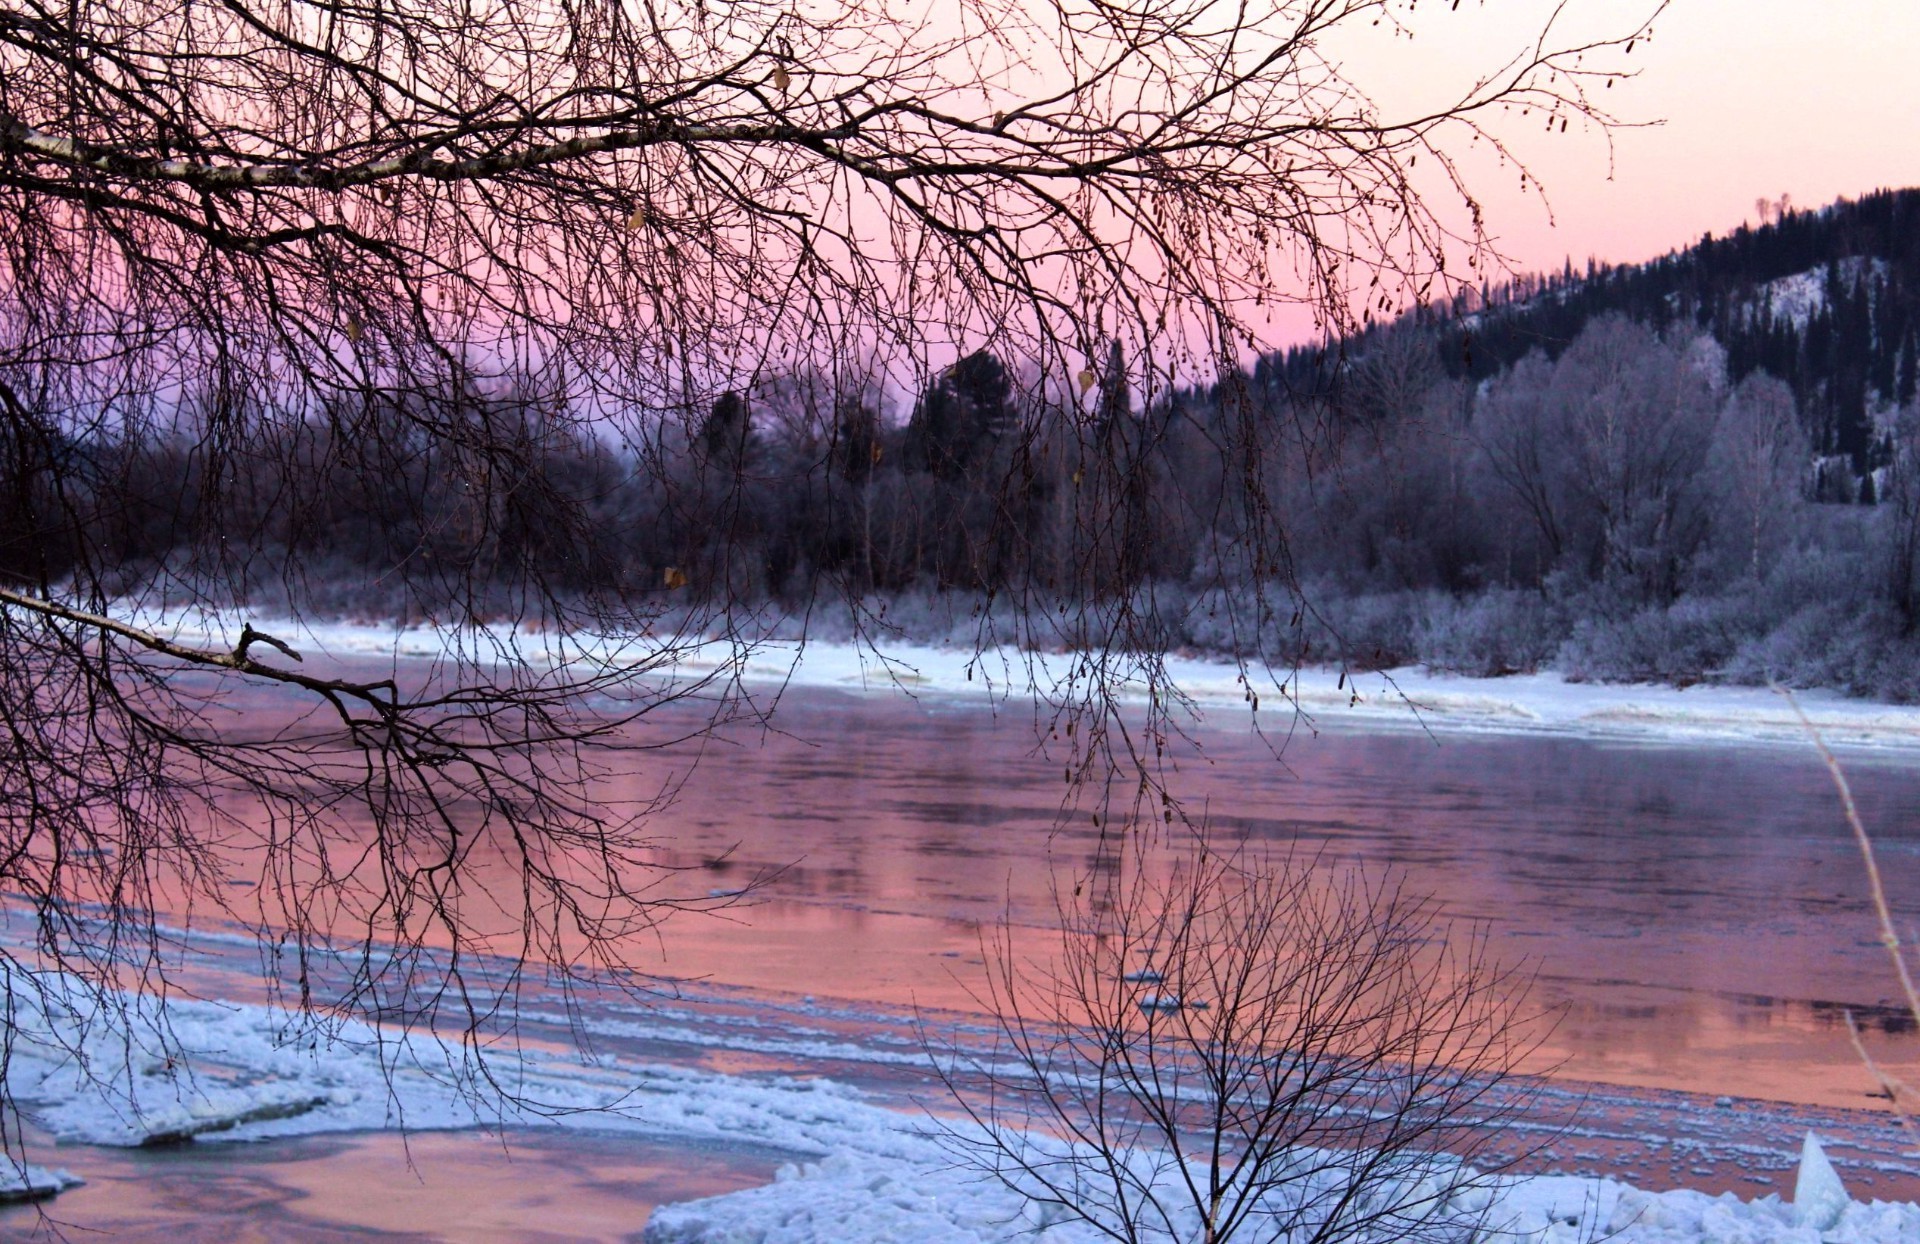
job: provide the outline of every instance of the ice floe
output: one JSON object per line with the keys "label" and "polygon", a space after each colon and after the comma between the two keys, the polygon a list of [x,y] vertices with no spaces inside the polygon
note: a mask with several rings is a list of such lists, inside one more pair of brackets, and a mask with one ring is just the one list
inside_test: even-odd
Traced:
{"label": "ice floe", "polygon": [[83,1180],[63,1169],[50,1169],[16,1162],[0,1161],[0,1204],[12,1204],[27,1201],[43,1200],[69,1188],[83,1184]]}

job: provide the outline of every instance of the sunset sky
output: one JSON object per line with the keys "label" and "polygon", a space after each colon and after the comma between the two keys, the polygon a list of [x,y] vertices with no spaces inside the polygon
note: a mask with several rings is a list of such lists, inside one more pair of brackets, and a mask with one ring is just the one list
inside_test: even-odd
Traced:
{"label": "sunset sky", "polygon": [[[1611,180],[1605,142],[1595,133],[1528,149],[1531,166],[1546,184],[1558,222],[1550,226],[1536,196],[1504,192],[1488,197],[1491,222],[1521,269],[1558,268],[1563,258],[1640,261],[1754,219],[1756,198],[1790,195],[1794,206],[1817,206],[1885,187],[1920,186],[1920,0],[1676,0],[1655,22],[1655,37],[1624,60],[1641,74],[1605,94],[1604,101],[1629,120],[1661,120],[1657,127],[1617,131]],[[1419,72],[1458,87],[1462,64],[1490,46],[1488,34],[1504,34],[1507,49],[1523,43],[1550,5],[1534,0],[1488,0],[1470,22],[1440,4],[1436,13],[1421,13]],[[1639,0],[1577,0],[1589,19],[1625,21],[1654,7]]]}

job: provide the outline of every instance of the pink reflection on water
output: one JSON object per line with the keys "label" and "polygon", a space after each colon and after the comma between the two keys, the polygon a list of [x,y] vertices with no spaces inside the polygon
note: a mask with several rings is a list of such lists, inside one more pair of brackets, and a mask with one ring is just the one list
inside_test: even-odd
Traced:
{"label": "pink reflection on water", "polygon": [[[1890,1008],[1895,985],[1877,943],[1857,860],[1818,763],[1794,749],[1632,748],[1561,739],[1327,733],[1293,740],[1281,761],[1243,730],[1201,730],[1202,755],[1183,755],[1172,785],[1224,837],[1319,852],[1326,867],[1402,873],[1413,890],[1432,892],[1449,918],[1483,925],[1497,952],[1539,972],[1538,1000],[1565,1013],[1535,1065],[1568,1079],[1844,1107],[1873,1106],[1840,1020],[1848,1007],[1862,1011],[1879,1054],[1897,1065],[1915,1058],[1914,1026]],[[1063,815],[1062,754],[1036,748],[1031,721],[962,703],[789,690],[774,733],[737,732],[689,768],[686,752],[650,752],[605,785],[610,801],[639,800],[684,777],[677,802],[650,822],[658,861],[687,869],[673,880],[679,893],[725,893],[772,873],[755,900],[717,915],[682,915],[630,948],[647,970],[774,993],[853,1000],[891,1009],[977,1010],[981,927],[1009,916],[1035,954],[1049,945],[1053,879],[1085,876],[1115,819],[1096,830],[1087,792]],[[1884,867],[1904,920],[1920,915],[1920,776],[1913,768],[1861,759],[1850,762],[1865,816],[1880,835]],[[684,733],[693,720],[680,710],[636,727],[636,738]],[[269,697],[248,706],[264,727],[289,709]]]}
{"label": "pink reflection on water", "polygon": [[[1327,866],[1400,871],[1458,921],[1483,922],[1498,951],[1540,972],[1539,1000],[1566,1012],[1542,1055],[1565,1078],[1849,1107],[1873,1104],[1840,1020],[1848,1007],[1862,1011],[1879,1051],[1895,1062],[1915,1056],[1913,1025],[1890,1008],[1895,985],[1877,943],[1857,859],[1817,762],[1790,749],[1628,748],[1573,740],[1328,734],[1295,740],[1280,764],[1245,733],[1205,733],[1206,763],[1188,763],[1174,785],[1222,833],[1323,851]],[[1062,822],[1058,757],[1035,754],[1029,728],[967,708],[819,695],[790,697],[782,712],[793,737],[759,740],[696,778],[660,825],[668,856],[682,863],[733,854],[721,878],[783,864],[790,868],[735,925],[687,919],[667,938],[663,961],[670,969],[761,988],[873,1001],[965,1008],[978,975],[977,926],[1010,912],[1043,945],[1051,916],[1050,877],[1085,872],[1099,834],[1084,809]],[[1920,914],[1920,776],[1911,768],[1857,759],[1853,776],[1905,918]]]}
{"label": "pink reflection on water", "polygon": [[462,1132],[333,1136],[237,1145],[195,1145],[177,1149],[60,1151],[59,1160],[84,1170],[87,1184],[43,1205],[0,1208],[0,1238],[49,1238],[52,1224],[65,1224],[68,1238],[98,1231],[117,1241],[156,1241],[168,1244],[274,1244],[372,1238],[458,1241],[488,1244],[591,1239],[637,1239],[655,1205],[765,1184],[781,1160],[777,1155],[580,1134],[517,1133],[501,1136]]}

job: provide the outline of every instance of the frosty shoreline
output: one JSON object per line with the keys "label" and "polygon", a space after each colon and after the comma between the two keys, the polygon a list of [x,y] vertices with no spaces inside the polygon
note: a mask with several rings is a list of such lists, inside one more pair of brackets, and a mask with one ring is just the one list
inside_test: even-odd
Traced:
{"label": "frosty shoreline", "polygon": [[[1474,679],[1412,667],[1348,677],[1327,666],[1267,674],[1215,659],[1170,655],[1164,667],[1178,693],[1187,697],[1203,729],[1247,730],[1256,724],[1271,735],[1332,730],[1430,731],[1435,734],[1544,735],[1664,745],[1727,744],[1809,745],[1806,733],[1785,697],[1763,688],[1570,683],[1554,672]],[[1016,706],[1037,694],[1085,693],[1085,671],[1070,654],[889,641],[878,650],[847,642],[770,639],[741,648],[716,640],[688,652],[661,676],[688,680],[717,675],[753,688],[798,687],[971,700]],[[310,652],[346,659],[427,659],[445,656],[456,643],[484,655],[502,643],[530,661],[559,659],[554,638],[541,632],[453,635],[430,629],[248,617],[231,613],[188,617],[129,616],[186,642],[230,646],[245,620]],[[1920,759],[1920,708],[1853,699],[1828,690],[1795,692],[1800,707],[1834,746]],[[634,664],[651,655],[643,641],[622,646],[571,640],[564,658],[590,664]],[[1122,693],[1143,702],[1147,688],[1136,679]]]}
{"label": "frosty shoreline", "polygon": [[[887,1240],[977,1242],[1024,1239],[1082,1244],[1096,1237],[1052,1207],[958,1168],[929,1120],[882,1107],[851,1085],[787,1075],[732,1075],[604,1055],[594,1059],[510,1048],[483,1055],[496,1081],[560,1114],[522,1110],[499,1098],[477,1100],[473,1066],[428,1038],[407,1037],[351,1023],[327,1034],[266,1005],[175,1000],[160,1010],[130,994],[119,998],[135,1015],[68,1005],[80,998],[53,978],[48,990],[20,989],[13,999],[18,1020],[7,1086],[26,1112],[58,1139],[92,1144],[215,1143],[367,1129],[576,1126],[672,1141],[733,1143],[783,1151],[795,1158],[770,1185],[657,1209],[644,1237],[653,1244],[862,1244]],[[1773,1193],[1750,1201],[1684,1189],[1654,1194],[1613,1179],[1566,1175],[1521,1176],[1463,1186],[1447,1203],[1481,1230],[1474,1239],[1505,1244],[1582,1244],[1608,1237],[1626,1244],[1883,1244],[1920,1239],[1920,1204],[1850,1201],[1818,1145],[1808,1143],[1791,1202]],[[31,1169],[27,1179],[49,1191],[78,1181],[66,1173]]]}

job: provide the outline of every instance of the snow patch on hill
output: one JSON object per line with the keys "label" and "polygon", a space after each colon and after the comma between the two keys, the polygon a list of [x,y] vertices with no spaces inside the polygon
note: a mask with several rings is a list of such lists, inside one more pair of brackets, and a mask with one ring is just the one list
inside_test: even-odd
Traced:
{"label": "snow patch on hill", "polygon": [[[1790,323],[1795,329],[1802,329],[1827,306],[1827,268],[1817,267],[1806,271],[1779,278],[1760,286],[1753,306],[1756,314],[1763,310],[1770,313],[1774,320]],[[1883,278],[1890,268],[1884,259],[1851,256],[1838,261],[1836,266],[1842,283],[1850,290],[1863,279]]]}

